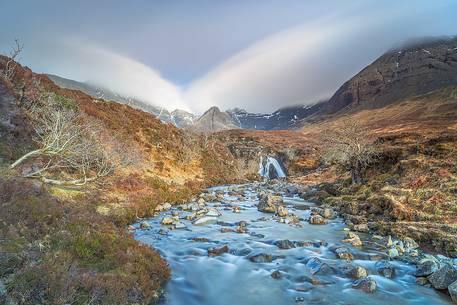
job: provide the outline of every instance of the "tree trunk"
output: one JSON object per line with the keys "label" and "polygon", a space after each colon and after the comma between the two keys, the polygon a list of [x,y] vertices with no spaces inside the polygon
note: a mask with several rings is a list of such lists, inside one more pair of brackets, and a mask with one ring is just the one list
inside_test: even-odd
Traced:
{"label": "tree trunk", "polygon": [[13,164],[10,165],[11,170],[23,162],[30,157],[41,154],[41,150],[39,149],[30,152],[24,155],[13,163]]}

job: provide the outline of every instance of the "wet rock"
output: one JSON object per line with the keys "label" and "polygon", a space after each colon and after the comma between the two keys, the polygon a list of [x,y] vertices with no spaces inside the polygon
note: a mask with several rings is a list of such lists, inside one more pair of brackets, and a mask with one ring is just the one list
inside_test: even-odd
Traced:
{"label": "wet rock", "polygon": [[235,213],[240,213],[241,211],[240,207],[238,206],[234,206],[232,210],[234,214]]}
{"label": "wet rock", "polygon": [[289,214],[287,209],[283,206],[277,206],[276,213],[279,217],[285,217],[289,215],[287,214]]}
{"label": "wet rock", "polygon": [[217,218],[215,217],[205,216],[198,219],[193,222],[194,225],[203,225],[212,224],[217,222]]}
{"label": "wet rock", "polygon": [[419,277],[428,276],[435,272],[439,269],[437,262],[431,259],[424,259],[420,261],[419,261],[417,265],[416,276]]}
{"label": "wet rock", "polygon": [[280,271],[276,270],[271,273],[271,277],[275,279],[281,279],[282,277],[282,275]]}
{"label": "wet rock", "polygon": [[456,281],[457,281],[457,269],[450,265],[445,265],[445,266],[441,268],[437,271],[428,277],[429,282],[430,282],[435,289],[447,289],[450,285]]}
{"label": "wet rock", "polygon": [[386,247],[392,247],[394,244],[391,236],[389,235],[387,238],[385,243]]}
{"label": "wet rock", "polygon": [[243,233],[248,233],[248,230],[246,226],[238,225],[235,230],[236,233],[245,234]]}
{"label": "wet rock", "polygon": [[199,205],[205,204],[205,199],[203,198],[199,198],[197,202]]}
{"label": "wet rock", "polygon": [[140,223],[140,229],[145,230],[149,229],[150,228],[150,224],[147,222],[144,221]]}
{"label": "wet rock", "polygon": [[327,275],[334,274],[334,269],[327,264],[323,262],[318,258],[317,257],[313,257],[306,263],[306,267],[311,271],[309,272],[313,275],[319,274],[320,275]]}
{"label": "wet rock", "polygon": [[238,256],[245,256],[249,255],[252,251],[251,249],[247,248],[244,248],[240,249],[235,249],[230,251],[231,254]]}
{"label": "wet rock", "polygon": [[229,251],[229,247],[226,245],[223,246],[219,248],[213,247],[208,249],[208,255],[211,256],[218,256],[223,254],[224,253],[228,253]]}
{"label": "wet rock", "polygon": [[364,268],[360,266],[353,264],[347,264],[342,267],[342,271],[344,274],[346,276],[353,279],[359,279],[364,278],[368,276],[368,271]]}
{"label": "wet rock", "polygon": [[352,284],[352,287],[356,289],[360,289],[368,293],[372,293],[376,290],[377,286],[377,284],[375,280],[369,277],[365,277],[356,281]]}
{"label": "wet rock", "polygon": [[451,298],[456,305],[457,303],[457,281],[454,282],[448,287],[448,291],[451,297]]}
{"label": "wet rock", "polygon": [[163,210],[167,210],[171,209],[172,205],[169,203],[165,203],[162,205],[163,209]]}
{"label": "wet rock", "polygon": [[196,237],[192,238],[193,241],[198,242],[207,242],[211,241],[207,238],[201,237]]}
{"label": "wet rock", "polygon": [[369,231],[368,225],[365,223],[363,224],[357,224],[353,226],[353,230],[359,232],[368,233]]}
{"label": "wet rock", "polygon": [[390,262],[386,261],[378,261],[375,265],[376,268],[379,274],[387,278],[393,278],[395,273],[395,271],[394,267]]}
{"label": "wet rock", "polygon": [[259,202],[258,207],[257,207],[259,211],[267,213],[276,213],[277,207],[283,204],[283,200],[281,196],[275,196],[268,194],[263,194],[263,193],[259,195]]}
{"label": "wet rock", "polygon": [[210,208],[206,213],[206,216],[213,217],[217,217],[221,216],[221,214],[218,210],[214,208]]}
{"label": "wet rock", "polygon": [[236,231],[230,228],[224,227],[223,226],[220,230],[221,233],[231,233]]}
{"label": "wet rock", "polygon": [[309,241],[295,241],[294,243],[296,247],[309,247],[313,245],[313,243]]}
{"label": "wet rock", "polygon": [[266,236],[264,235],[259,233],[251,232],[249,234],[254,237],[260,238],[264,238]]}
{"label": "wet rock", "polygon": [[341,241],[347,243],[348,243],[356,247],[361,246],[363,244],[360,238],[357,234],[352,232],[348,232],[345,239]]}
{"label": "wet rock", "polygon": [[326,224],[326,222],[324,218],[322,216],[318,215],[312,215],[311,217],[310,215],[309,223],[315,225],[322,225]]}
{"label": "wet rock", "polygon": [[339,259],[349,260],[353,260],[353,255],[348,248],[344,247],[339,247],[335,249],[334,248],[334,252]]}
{"label": "wet rock", "polygon": [[261,254],[253,255],[247,258],[252,262],[257,263],[269,263],[273,261],[274,257],[270,254],[260,253]]}
{"label": "wet rock", "polygon": [[429,282],[427,278],[425,277],[419,277],[417,278],[416,279],[416,283],[419,285],[424,286],[429,284]]}
{"label": "wet rock", "polygon": [[288,249],[295,248],[295,244],[292,241],[288,240],[280,240],[273,243],[280,249]]}
{"label": "wet rock", "polygon": [[396,248],[391,248],[387,250],[387,255],[391,258],[395,258],[399,256],[400,255],[398,249]]}
{"label": "wet rock", "polygon": [[411,238],[408,237],[404,238],[403,239],[404,246],[407,252],[411,251],[412,250],[416,249],[420,246]]}

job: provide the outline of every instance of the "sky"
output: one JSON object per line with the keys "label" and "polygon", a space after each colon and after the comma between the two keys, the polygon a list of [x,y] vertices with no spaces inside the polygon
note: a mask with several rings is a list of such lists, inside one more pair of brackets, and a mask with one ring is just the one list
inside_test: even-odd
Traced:
{"label": "sky", "polygon": [[224,0],[129,0],[68,1],[54,0],[18,0],[0,2],[0,11],[5,12],[0,19],[0,52],[6,54],[17,37],[25,45],[20,62],[37,72],[54,74],[64,77],[105,87],[124,95],[135,97],[151,104],[172,110],[178,108],[200,114],[213,105],[225,110],[237,107],[253,112],[268,113],[283,107],[300,104],[307,105],[329,97],[347,80],[388,50],[414,38],[457,35],[457,0],[319,0]]}

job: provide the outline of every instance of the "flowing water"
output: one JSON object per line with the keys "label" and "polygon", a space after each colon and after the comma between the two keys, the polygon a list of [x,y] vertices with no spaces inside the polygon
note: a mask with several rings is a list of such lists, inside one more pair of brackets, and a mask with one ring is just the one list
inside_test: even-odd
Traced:
{"label": "flowing water", "polygon": [[272,176],[274,176],[271,172],[270,174],[271,168],[273,168],[275,172],[275,177],[279,178],[283,178],[287,176],[277,160],[271,156],[267,156],[265,160],[261,157],[259,167],[259,175],[264,178],[268,179]]}
{"label": "flowing water", "polygon": [[[344,243],[355,256],[353,263],[362,266],[368,270],[369,274],[377,283],[377,290],[370,294],[351,287],[354,281],[337,272],[325,275],[314,274],[307,263],[310,258],[317,257],[337,270],[348,263],[337,258],[330,248],[336,244],[340,245],[345,236],[344,223],[339,218],[329,221],[328,225],[311,225],[302,220],[299,226],[280,223],[275,215],[259,212],[256,207],[258,186],[254,185],[212,188],[210,191],[224,192],[224,199],[206,205],[217,207],[222,213],[217,223],[197,226],[186,220],[181,220],[188,228],[170,230],[160,224],[162,217],[170,215],[170,211],[148,221],[151,226],[150,230],[136,230],[136,239],[159,250],[169,263],[172,270],[172,278],[166,288],[166,294],[162,304],[173,305],[264,305],[299,304],[367,304],[371,305],[382,304],[453,304],[447,296],[430,288],[416,284],[414,274],[415,267],[399,261],[392,262],[395,268],[395,277],[391,279],[383,277],[376,272],[375,260],[369,260],[380,254],[377,250],[368,248],[355,248]],[[288,210],[304,220],[309,217],[310,211],[306,208],[313,205],[300,199],[283,196]],[[275,241],[285,239],[296,241],[312,241],[303,247],[281,250],[275,245]],[[271,254],[278,257],[270,263],[254,263],[247,258],[258,253]],[[221,233],[221,228],[235,228],[238,221],[247,221],[248,233]],[[214,257],[208,256],[207,248],[229,245],[230,252]],[[241,197],[232,195],[231,190],[241,189],[245,195]],[[278,269],[283,277],[275,280],[270,274]],[[235,205],[240,207],[240,213],[234,213],[232,209]],[[180,218],[191,213],[180,211]],[[194,238],[208,238],[195,242]]]}

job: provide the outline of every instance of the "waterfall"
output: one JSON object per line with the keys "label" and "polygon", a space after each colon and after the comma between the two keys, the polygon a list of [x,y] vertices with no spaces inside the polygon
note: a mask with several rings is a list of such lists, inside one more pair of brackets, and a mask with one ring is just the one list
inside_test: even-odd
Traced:
{"label": "waterfall", "polygon": [[[286,175],[278,161],[274,158],[269,156],[267,156],[265,160],[261,156],[260,160],[259,169],[259,175],[265,178],[265,179],[269,179],[273,177],[282,178],[286,177]],[[275,173],[271,173],[271,169],[273,169]]]}

